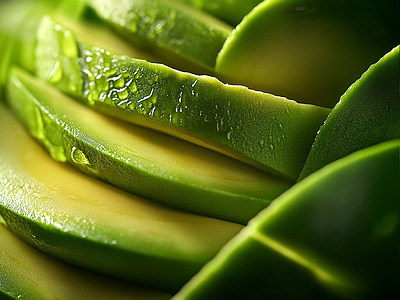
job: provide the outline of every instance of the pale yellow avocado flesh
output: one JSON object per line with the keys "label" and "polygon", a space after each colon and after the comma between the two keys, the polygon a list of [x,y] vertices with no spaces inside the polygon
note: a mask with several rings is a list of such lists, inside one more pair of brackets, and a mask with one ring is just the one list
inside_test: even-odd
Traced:
{"label": "pale yellow avocado flesh", "polygon": [[114,299],[123,300],[161,300],[170,299],[171,295],[152,290],[141,288],[131,284],[77,268],[62,262],[40,252],[24,242],[12,233],[4,226],[0,224],[0,268],[0,298],[2,299],[2,292],[17,299],[44,300],[56,299],[63,300],[85,300],[89,299],[104,300],[110,300]]}
{"label": "pale yellow avocado flesh", "polygon": [[225,243],[242,229],[241,225],[188,213],[160,205],[128,193],[85,175],[65,164],[54,161],[43,148],[32,139],[4,107],[0,107],[0,118],[2,122],[0,130],[0,213],[10,229],[34,246],[48,253],[71,263],[155,288],[175,290],[193,275],[203,264],[214,256]]}

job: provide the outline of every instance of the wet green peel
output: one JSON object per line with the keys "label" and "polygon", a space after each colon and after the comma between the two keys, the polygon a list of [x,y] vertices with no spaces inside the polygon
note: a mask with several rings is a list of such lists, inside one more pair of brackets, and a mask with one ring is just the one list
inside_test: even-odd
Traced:
{"label": "wet green peel", "polygon": [[216,57],[222,46],[233,28],[219,20],[211,16],[189,7],[173,1],[163,0],[117,0],[109,1],[95,0],[88,3],[104,21],[110,24],[122,35],[128,39],[131,43],[139,47],[162,56],[173,56],[172,60],[186,60],[201,64],[212,70],[214,68]]}
{"label": "wet green peel", "polygon": [[8,228],[30,244],[50,255],[75,265],[126,280],[173,293],[192,276],[196,273],[201,266],[215,255],[221,247],[244,226],[188,213],[166,207],[125,192],[87,176],[65,164],[61,164],[51,159],[46,151],[30,137],[21,125],[4,107],[0,107],[0,115],[2,122],[0,129],[0,141],[3,146],[0,149],[0,212]]}
{"label": "wet green peel", "polygon": [[244,224],[282,192],[291,186],[290,182],[272,176],[245,164],[210,150],[167,135],[105,116],[68,97],[49,85],[28,75],[19,69],[14,69],[10,77],[8,101],[10,105],[33,136],[46,147],[54,159],[62,162],[67,161],[77,168],[92,176],[103,180],[123,189],[160,203],[179,208],[199,214],[220,218]]}
{"label": "wet green peel", "polygon": [[[39,77],[53,82],[55,86],[99,110],[126,120],[167,133],[233,157],[274,174],[293,181],[297,178],[318,128],[322,124],[330,110],[310,105],[302,105],[284,98],[252,91],[245,87],[224,85],[215,78],[180,72],[165,66],[114,54],[104,49],[88,45],[76,38],[76,45],[79,50],[79,57],[63,57],[60,46],[53,47],[59,56],[55,58],[48,55],[49,47],[55,40],[48,41],[60,27],[48,18],[43,21],[39,34],[37,50],[37,73]],[[60,77],[56,76],[49,78],[48,73],[56,67],[66,74]],[[68,33],[68,45],[75,46]],[[63,40],[57,40],[58,45],[64,45]],[[83,77],[74,79],[80,71]],[[66,36],[57,32],[58,38]],[[68,32],[64,27],[61,32]]]}

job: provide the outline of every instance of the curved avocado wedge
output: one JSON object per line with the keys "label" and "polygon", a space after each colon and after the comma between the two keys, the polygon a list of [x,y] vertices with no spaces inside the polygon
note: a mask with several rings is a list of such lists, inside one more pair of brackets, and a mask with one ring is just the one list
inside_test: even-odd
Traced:
{"label": "curved avocado wedge", "polygon": [[13,1],[0,2],[0,96],[4,96],[5,92],[5,87],[8,77],[8,73],[11,66],[15,64],[22,65],[31,72],[34,72],[34,47],[36,32],[39,24],[44,15],[48,14],[56,10],[55,1],[45,0],[32,1],[28,0],[19,0]]}
{"label": "curved avocado wedge", "polygon": [[176,2],[183,3],[187,5],[191,6],[206,12],[231,25],[232,26],[238,25],[247,14],[263,0],[245,0],[247,1],[239,0],[180,0],[175,0]]}
{"label": "curved avocado wedge", "polygon": [[254,299],[359,299],[367,300],[380,299],[398,299],[399,295],[399,212],[400,187],[399,168],[399,140],[393,140],[357,152],[327,166],[296,185],[284,194],[256,217],[234,238],[196,275],[172,299],[176,300],[231,299],[249,300]]}
{"label": "curved avocado wedge", "polygon": [[0,297],[2,300],[9,299],[51,300],[55,299],[62,300],[85,300],[89,299],[104,300],[115,300],[113,299],[126,300],[132,299],[141,300],[163,300],[170,299],[171,295],[151,290],[140,288],[131,284],[74,267],[48,256],[27,244],[13,234],[0,222],[0,279]]}
{"label": "curved avocado wedge", "polygon": [[66,96],[51,86],[16,68],[11,74],[8,89],[8,103],[33,136],[44,145],[54,159],[63,162],[67,161],[84,172],[122,189],[163,204],[199,214],[244,224],[283,192],[293,184],[210,150],[158,132],[114,119],[99,113]]}
{"label": "curved avocado wedge", "polygon": [[[88,4],[97,14],[101,18],[135,46],[142,48],[163,58],[166,64],[176,67],[176,63],[180,66],[191,65],[203,68],[206,74],[212,74],[217,56],[223,45],[233,28],[213,16],[201,11],[174,1],[162,0],[87,0]],[[185,67],[184,71],[192,71],[191,67]]]}
{"label": "curved avocado wedge", "polygon": [[261,3],[247,15],[231,34],[218,56],[216,66],[216,76],[229,83],[243,84],[251,88],[293,99],[297,101],[332,108],[350,85],[373,63],[399,43],[400,39],[400,5],[398,1],[327,0],[323,1],[315,0],[269,0]]}
{"label": "curved avocado wedge", "polygon": [[128,193],[85,175],[68,165],[54,161],[43,148],[31,138],[9,111],[1,106],[0,115],[2,122],[0,130],[0,214],[9,229],[29,244],[50,255],[78,267],[105,274],[146,287],[170,293],[174,293],[198,271],[200,267],[213,257],[223,245],[244,226],[188,213],[163,206]]}
{"label": "curved avocado wedge", "polygon": [[400,94],[399,87],[400,77],[399,46],[397,46],[369,68],[346,92],[332,111],[325,122],[320,128],[300,176],[299,181],[324,166],[355,151],[389,140],[400,137]]}
{"label": "curved avocado wedge", "polygon": [[[94,108],[122,119],[163,132],[219,152],[291,181],[296,180],[302,168],[316,133],[331,110],[315,106],[301,104],[288,99],[250,90],[246,87],[225,85],[212,76],[198,76],[178,71],[163,65],[116,55],[106,50],[84,43],[69,30],[57,24],[49,18],[44,18],[38,33],[36,53],[37,76],[53,84],[58,88]],[[59,53],[56,58],[51,53]]]}

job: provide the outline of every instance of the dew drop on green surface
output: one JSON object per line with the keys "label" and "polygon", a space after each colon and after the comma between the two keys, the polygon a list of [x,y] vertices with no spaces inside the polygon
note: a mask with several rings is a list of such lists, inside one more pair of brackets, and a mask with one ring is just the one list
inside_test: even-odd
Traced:
{"label": "dew drop on green surface", "polygon": [[232,135],[233,131],[231,128],[231,130],[227,132],[227,139],[230,140],[232,139]]}
{"label": "dew drop on green surface", "polygon": [[124,100],[128,98],[129,94],[128,90],[125,88],[118,91],[118,97],[120,100]]}
{"label": "dew drop on green surface", "polygon": [[131,80],[127,82],[127,85],[129,92],[134,93],[138,92],[137,91],[137,87],[136,83],[135,83],[132,78]]}
{"label": "dew drop on green surface", "polygon": [[75,164],[84,165],[90,165],[90,163],[85,154],[81,150],[76,147],[72,147],[71,152],[71,159]]}
{"label": "dew drop on green surface", "polygon": [[61,80],[62,78],[62,65],[60,59],[56,59],[54,62],[53,67],[49,69],[48,73],[45,76],[50,83],[55,83]]}

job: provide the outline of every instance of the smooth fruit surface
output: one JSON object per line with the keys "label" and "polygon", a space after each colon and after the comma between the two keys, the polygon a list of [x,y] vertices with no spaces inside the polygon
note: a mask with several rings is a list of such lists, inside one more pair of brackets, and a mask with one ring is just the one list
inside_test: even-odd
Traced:
{"label": "smooth fruit surface", "polygon": [[399,140],[393,140],[357,152],[329,165],[297,184],[256,217],[211,260],[173,299],[250,299],[397,299],[399,295],[399,256],[398,252],[399,236],[399,211],[400,188],[399,165]]}
{"label": "smooth fruit surface", "polygon": [[[84,43],[69,30],[57,24],[49,18],[45,18],[39,30],[36,52],[37,75],[41,78],[50,82],[60,89],[98,110],[137,124],[155,129],[228,155],[276,175],[292,181],[297,179],[316,134],[330,110],[316,106],[302,104],[283,98],[250,90],[246,87],[225,85],[215,78],[207,76],[198,76],[181,72],[165,66],[114,54],[104,49]],[[53,52],[60,53],[57,57],[51,56]]]}
{"label": "smooth fruit surface", "polygon": [[77,266],[132,282],[139,285],[173,293],[196,273],[204,263],[211,259],[225,243],[241,229],[240,225],[187,213],[166,207],[125,192],[83,174],[67,165],[54,161],[42,147],[33,140],[7,109],[2,106],[0,110],[2,125],[0,129],[0,204],[0,212],[8,228],[25,241],[47,254]]}
{"label": "smooth fruit surface", "polygon": [[85,300],[89,299],[104,300],[111,300],[115,299],[126,300],[130,299],[143,300],[163,300],[170,299],[171,295],[151,290],[139,288],[133,285],[104,276],[86,271],[61,262],[42,253],[24,242],[8,230],[0,220],[0,279],[0,296],[1,300],[16,299],[45,300],[57,299],[66,300]]}
{"label": "smooth fruit surface", "polygon": [[226,82],[243,84],[255,89],[289,98],[304,103],[309,103],[332,108],[347,89],[369,66],[398,44],[400,40],[400,19],[399,15],[400,5],[398,1],[382,1],[338,0],[319,1],[287,0],[271,0],[260,3],[235,29],[227,40],[217,58],[216,69],[217,76]]}
{"label": "smooth fruit surface", "polygon": [[319,130],[299,179],[300,180],[324,166],[353,152],[382,142],[400,137],[400,96],[399,86],[400,78],[399,45],[373,65],[347,90]]}
{"label": "smooth fruit surface", "polygon": [[8,102],[30,133],[34,137],[44,145],[54,159],[63,162],[67,161],[77,168],[94,177],[103,180],[120,188],[154,201],[195,213],[244,224],[285,190],[289,188],[292,184],[215,152],[167,135],[120,121],[100,114],[62,94],[51,86],[19,70],[14,70],[11,75],[8,90]]}
{"label": "smooth fruit surface", "polygon": [[5,95],[5,87],[8,77],[8,73],[11,66],[15,64],[22,65],[31,72],[34,72],[34,45],[37,28],[43,16],[48,13],[55,11],[57,5],[54,4],[54,1],[42,0],[37,1],[23,0],[11,1],[1,2],[0,13],[0,101]]}
{"label": "smooth fruit surface", "polygon": [[183,60],[201,65],[213,71],[218,53],[231,31],[232,27],[206,13],[185,5],[181,5],[177,2],[163,0],[89,0],[88,3],[98,16],[108,23],[134,45],[165,58],[169,65],[176,61]]}
{"label": "smooth fruit surface", "polygon": [[247,1],[239,0],[174,0],[207,12],[227,23],[233,26],[235,26],[240,23],[245,16],[258,4],[263,0],[245,0]]}

